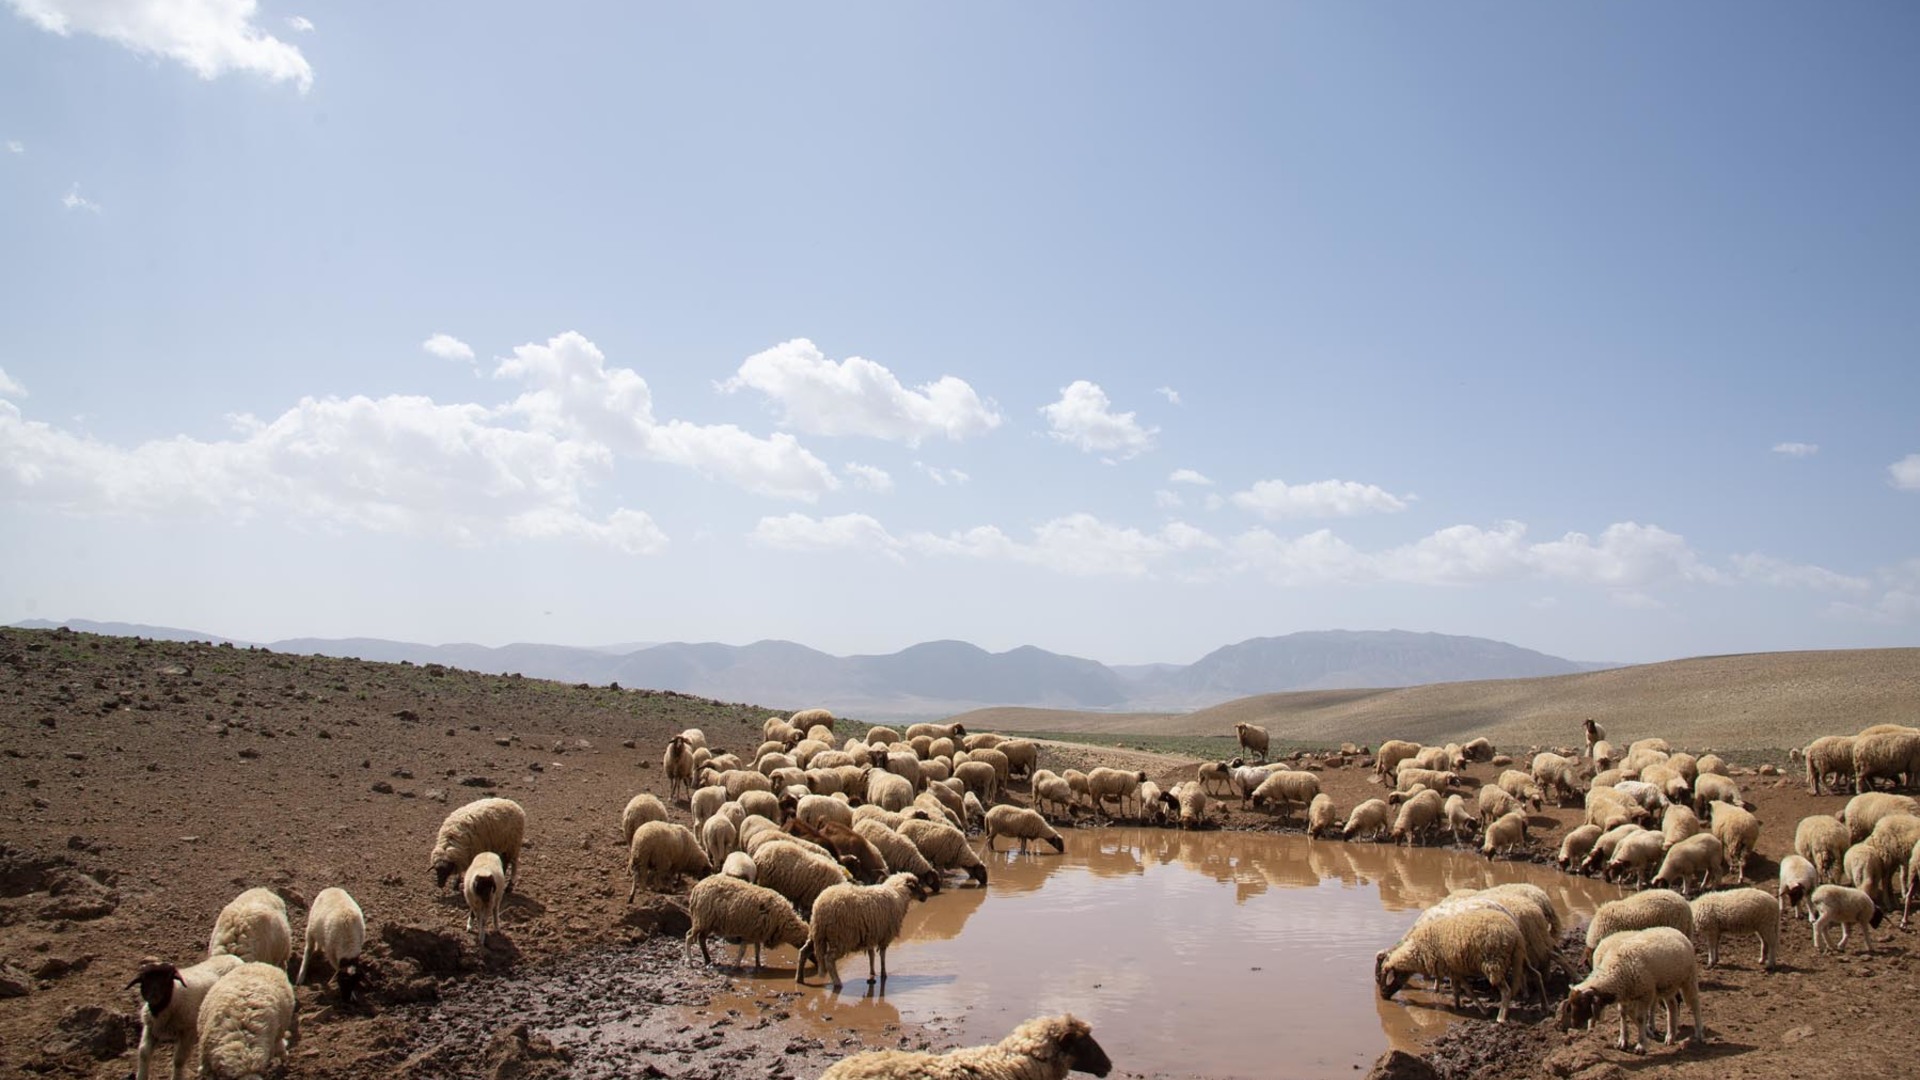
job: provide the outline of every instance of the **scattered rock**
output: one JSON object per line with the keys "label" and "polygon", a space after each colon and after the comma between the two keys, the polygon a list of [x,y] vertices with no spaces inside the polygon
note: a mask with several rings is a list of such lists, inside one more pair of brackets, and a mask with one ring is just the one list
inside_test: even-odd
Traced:
{"label": "scattered rock", "polygon": [[496,737],[493,741],[495,745],[502,747],[509,747],[512,743],[512,738],[501,736],[503,737]]}
{"label": "scattered rock", "polygon": [[650,894],[639,899],[622,917],[621,924],[649,934],[658,934],[674,937],[683,937],[691,928],[691,919],[684,905],[673,897],[657,894]]}
{"label": "scattered rock", "polygon": [[395,957],[411,961],[425,973],[435,975],[456,973],[461,970],[462,944],[460,938],[452,934],[419,926],[389,922],[381,926],[380,938]]}
{"label": "scattered rock", "polygon": [[1785,1032],[1781,1038],[1781,1044],[1791,1046],[1815,1034],[1815,1028],[1808,1025],[1796,1027]]}
{"label": "scattered rock", "polygon": [[573,1055],[570,1050],[556,1045],[544,1036],[531,1034],[528,1025],[522,1023],[494,1036],[489,1043],[486,1053],[486,1076],[491,1080],[532,1080],[536,1078],[561,1077],[568,1074]]}
{"label": "scattered rock", "polygon": [[10,963],[0,963],[0,999],[25,996],[34,989],[33,977],[25,971]]}
{"label": "scattered rock", "polygon": [[91,953],[69,959],[57,957],[49,957],[42,961],[33,971],[33,976],[38,979],[51,980],[86,969],[95,958]]}
{"label": "scattered rock", "polygon": [[242,759],[249,760],[257,759],[260,755],[258,750],[250,747],[243,748],[238,752],[238,756]]}
{"label": "scattered rock", "polygon": [[84,1053],[98,1060],[109,1060],[120,1056],[138,1041],[138,1025],[133,1015],[95,1005],[81,1005],[67,1010],[59,1019],[55,1032],[42,1047],[49,1056]]}
{"label": "scattered rock", "polygon": [[393,786],[385,780],[373,782],[370,789],[376,793],[385,794],[392,794],[394,790]]}
{"label": "scattered rock", "polygon": [[1441,1074],[1426,1060],[1400,1050],[1391,1050],[1381,1056],[1366,1075],[1368,1080],[1441,1080]]}
{"label": "scattered rock", "polygon": [[444,803],[448,801],[448,796],[446,790],[435,788],[430,788],[423,793],[423,797],[429,800]]}
{"label": "scattered rock", "polygon": [[485,776],[474,775],[462,778],[459,782],[461,786],[476,788],[489,789],[497,786],[495,781]]}

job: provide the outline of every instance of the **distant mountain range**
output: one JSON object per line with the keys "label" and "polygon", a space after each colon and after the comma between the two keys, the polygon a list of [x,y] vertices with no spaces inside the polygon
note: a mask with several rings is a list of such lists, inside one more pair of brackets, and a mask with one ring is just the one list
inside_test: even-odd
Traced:
{"label": "distant mountain range", "polygon": [[[1252,639],[1217,649],[1191,664],[1108,665],[1025,646],[994,654],[962,641],[929,641],[886,655],[833,656],[789,641],[763,641],[743,646],[679,643],[586,647],[526,644],[491,647],[469,644],[426,645],[369,638],[296,638],[260,644],[277,652],[348,657],[372,661],[430,663],[486,672],[515,672],[538,678],[676,691],[779,708],[822,705],[848,716],[871,719],[946,715],[995,704],[1109,711],[1188,711],[1251,695],[1281,691],[1379,687],[1574,674],[1618,665],[1570,661],[1490,639],[1400,631],[1318,631]],[[138,624],[32,620],[13,625],[29,629],[69,629],[108,635],[253,644],[206,633]]]}

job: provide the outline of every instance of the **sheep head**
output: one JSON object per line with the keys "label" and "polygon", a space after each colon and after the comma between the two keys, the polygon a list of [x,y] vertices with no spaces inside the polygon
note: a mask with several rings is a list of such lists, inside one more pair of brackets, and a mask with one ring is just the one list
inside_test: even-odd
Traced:
{"label": "sheep head", "polygon": [[1099,1077],[1106,1077],[1112,1069],[1111,1059],[1092,1036],[1089,1023],[1068,1015],[1056,1038],[1057,1053],[1066,1059],[1070,1072],[1083,1072]]}
{"label": "sheep head", "polygon": [[360,985],[368,970],[366,963],[361,957],[342,960],[336,970],[335,979],[343,1002],[352,1003]]}
{"label": "sheep head", "polygon": [[930,895],[939,893],[941,888],[941,876],[938,871],[930,869],[919,875],[919,881]]}
{"label": "sheep head", "polygon": [[144,963],[130,982],[126,984],[127,988],[139,987],[140,995],[151,1013],[156,1015],[164,1011],[170,1003],[175,981],[185,986],[185,981],[174,964],[155,961]]}
{"label": "sheep head", "polygon": [[1589,1025],[1612,1000],[1612,996],[1600,990],[1591,988],[1573,988],[1556,1011],[1556,1026],[1563,1032],[1578,1027],[1584,1028]]}
{"label": "sheep head", "polygon": [[1375,980],[1382,1000],[1391,999],[1410,977],[1410,973],[1399,970],[1390,963],[1390,950],[1382,950],[1376,954],[1375,967]]}
{"label": "sheep head", "polygon": [[978,864],[968,869],[968,874],[971,879],[983,887],[987,885],[988,881],[987,871],[984,864]]}
{"label": "sheep head", "polygon": [[1047,844],[1053,847],[1056,853],[1064,853],[1064,839],[1058,836],[1051,836],[1043,838]]}
{"label": "sheep head", "polygon": [[456,873],[457,868],[451,860],[443,857],[434,861],[430,868],[435,877],[436,883],[436,888],[445,888],[449,879]]}
{"label": "sheep head", "polygon": [[1880,905],[1875,902],[1870,919],[1870,928],[1877,929],[1881,926],[1885,918],[1885,915]]}

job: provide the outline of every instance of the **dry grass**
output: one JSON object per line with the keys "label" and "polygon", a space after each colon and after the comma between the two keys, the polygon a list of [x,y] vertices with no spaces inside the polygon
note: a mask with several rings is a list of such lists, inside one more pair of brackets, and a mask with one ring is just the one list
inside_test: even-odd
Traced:
{"label": "dry grass", "polygon": [[1276,693],[1245,698],[1188,714],[1122,714],[1003,708],[962,714],[970,729],[1198,736],[1231,735],[1236,722],[1260,723],[1277,740],[1317,745],[1404,738],[1429,743],[1483,736],[1503,745],[1569,744],[1578,739],[1580,719],[1591,716],[1602,724],[1617,744],[1656,733],[1692,747],[1773,748],[1803,745],[1821,734],[1850,733],[1876,723],[1920,724],[1920,648],[1748,654],[1700,658],[1563,676],[1429,685],[1397,689]]}

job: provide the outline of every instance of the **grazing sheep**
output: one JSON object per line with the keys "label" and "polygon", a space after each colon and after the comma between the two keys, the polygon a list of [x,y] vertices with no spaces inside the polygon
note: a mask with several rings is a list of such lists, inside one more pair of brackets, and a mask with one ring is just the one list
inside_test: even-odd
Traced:
{"label": "grazing sheep", "polygon": [[740,793],[736,801],[746,815],[758,815],[772,820],[780,816],[779,798],[769,791],[749,790]]}
{"label": "grazing sheep", "polygon": [[1396,790],[1403,792],[1411,791],[1415,786],[1423,786],[1437,792],[1459,785],[1460,775],[1455,773],[1413,768],[1404,768],[1397,773]]}
{"label": "grazing sheep", "polygon": [[1728,764],[1719,754],[1707,753],[1700,756],[1697,760],[1697,774],[1730,775]]}
{"label": "grazing sheep", "polygon": [[903,810],[914,801],[914,789],[912,783],[900,776],[876,767],[868,774],[865,798],[868,803],[893,811]]}
{"label": "grazing sheep", "polygon": [[1495,820],[1509,813],[1522,809],[1524,802],[1496,784],[1489,784],[1481,787],[1475,795],[1479,818],[1483,820]]}
{"label": "grazing sheep", "polygon": [[1535,756],[1531,764],[1531,776],[1543,795],[1553,795],[1564,805],[1566,801],[1579,795],[1578,770],[1575,762],[1559,755],[1550,753],[1542,753]]}
{"label": "grazing sheep", "polygon": [[1611,857],[1606,864],[1604,876],[1609,881],[1619,880],[1632,872],[1637,884],[1645,884],[1650,872],[1663,856],[1664,846],[1661,834],[1646,829],[1624,837],[1618,842]]}
{"label": "grazing sheep", "polygon": [[1825,883],[1813,890],[1810,901],[1813,939],[1817,953],[1825,951],[1829,943],[1828,930],[1836,924],[1841,928],[1841,939],[1837,948],[1844,950],[1853,927],[1859,928],[1869,954],[1873,951],[1871,930],[1880,926],[1883,920],[1882,910],[1867,893],[1855,888]]}
{"label": "grazing sheep", "polygon": [[307,916],[301,962],[295,980],[297,986],[305,983],[309,964],[315,955],[321,955],[333,970],[342,1001],[351,1003],[362,975],[360,958],[366,937],[366,924],[362,909],[350,894],[337,887],[328,887],[315,897]]}
{"label": "grazing sheep", "polygon": [[994,747],[1004,756],[1009,768],[1009,777],[1030,777],[1037,767],[1038,761],[1038,745],[1032,741],[1025,739],[1011,739]]}
{"label": "grazing sheep", "polygon": [[929,891],[910,873],[897,873],[874,885],[840,884],[823,891],[814,903],[808,936],[800,952],[794,980],[801,984],[810,965],[817,966],[837,991],[843,985],[837,969],[837,958],[858,950],[865,950],[869,961],[869,986],[875,984],[874,957],[877,951],[879,960],[878,982],[886,982],[886,950],[898,935],[912,900],[925,900]]}
{"label": "grazing sheep", "polygon": [[1705,1042],[1700,1008],[1697,965],[1691,940],[1682,932],[1663,926],[1627,932],[1626,939],[1610,946],[1602,962],[1585,980],[1571,987],[1555,1018],[1561,1031],[1591,1023],[1609,1003],[1618,1003],[1621,1017],[1619,1048],[1645,1052],[1644,1032],[1656,1004],[1665,1004],[1667,1013],[1666,1041],[1671,1044],[1676,1026],[1672,999],[1676,993],[1683,995],[1693,1014],[1693,1029],[1687,1042],[1692,1046]]}
{"label": "grazing sheep", "polygon": [[470,802],[450,812],[440,826],[430,855],[429,866],[438,887],[445,887],[449,878],[463,874],[475,855],[486,850],[498,854],[507,872],[507,887],[510,892],[514,880],[526,825],[526,816],[523,808],[511,799],[489,797]]}
{"label": "grazing sheep", "polygon": [[634,796],[625,807],[622,814],[623,841],[630,843],[634,832],[640,825],[648,821],[664,821],[668,819],[668,813],[665,807],[656,796],[649,793],[643,793]]}
{"label": "grazing sheep", "polygon": [[643,886],[652,891],[660,891],[661,885],[670,885],[681,875],[702,876],[712,871],[712,864],[698,837],[683,825],[667,822],[646,822],[637,829],[630,844],[628,870],[632,883],[628,899],[629,904]]}
{"label": "grazing sheep", "polygon": [[1516,800],[1527,803],[1534,809],[1540,809],[1543,799],[1540,789],[1534,782],[1530,774],[1519,770],[1509,769],[1502,772],[1495,782],[1494,786]]}
{"label": "grazing sheep", "polygon": [[[1307,819],[1307,832],[1310,837],[1322,837],[1339,827],[1339,819],[1337,809],[1331,796],[1322,792],[1314,796],[1308,808]],[[1448,810],[1452,809],[1450,800]]]}
{"label": "grazing sheep", "polygon": [[1748,856],[1753,852],[1759,836],[1762,823],[1743,807],[1716,801],[1711,808],[1711,833],[1720,839],[1725,848],[1728,866],[1733,870],[1737,881],[1745,881],[1744,867]]}
{"label": "grazing sheep", "polygon": [[1211,790],[1216,784],[1226,787],[1225,794],[1233,794],[1231,781],[1232,765],[1228,762],[1206,762],[1199,765],[1197,774],[1199,783],[1212,794],[1220,794]]}
{"label": "grazing sheep", "polygon": [[690,811],[696,827],[702,824],[728,800],[725,788],[715,785],[700,788],[693,793],[689,801]]}
{"label": "grazing sheep", "polygon": [[987,811],[985,817],[986,844],[989,851],[994,850],[994,841],[997,836],[1019,839],[1019,850],[1024,853],[1028,851],[1030,841],[1039,840],[1051,845],[1057,854],[1064,851],[1064,841],[1039,813],[1031,809],[1009,805],[998,805]]}
{"label": "grazing sheep", "polygon": [[1601,835],[1594,843],[1581,865],[1582,872],[1590,874],[1598,870],[1603,870],[1620,843],[1632,835],[1644,831],[1640,826],[1630,823],[1625,823],[1604,830]]}
{"label": "grazing sheep", "polygon": [[1712,802],[1720,802],[1744,806],[1744,802],[1737,784],[1729,778],[1715,774],[1703,774],[1695,781],[1693,805],[1697,814],[1707,815]]}
{"label": "grazing sheep", "polygon": [[704,962],[712,964],[707,942],[710,936],[740,940],[734,964],[739,966],[749,943],[754,947],[756,971],[762,966],[762,947],[776,945],[804,946],[808,927],[785,896],[775,891],[722,873],[700,880],[689,893],[687,905],[692,925],[685,936],[684,959],[690,963],[693,945],[698,942]]}
{"label": "grazing sheep", "polygon": [[1177,785],[1169,794],[1175,801],[1179,824],[1182,829],[1196,829],[1204,827],[1208,823],[1209,797],[1199,781],[1190,781]]}
{"label": "grazing sheep", "polygon": [[999,776],[990,762],[969,760],[955,765],[953,775],[963,783],[968,791],[976,794],[990,804],[998,799],[1000,788]]}
{"label": "grazing sheep", "polygon": [[1853,746],[1854,770],[1857,789],[1863,792],[1871,790],[1873,781],[1884,778],[1892,780],[1896,786],[1912,787],[1920,777],[1920,733],[1908,729],[1856,736]]}
{"label": "grazing sheep", "polygon": [[752,857],[743,851],[736,850],[727,855],[720,870],[721,874],[748,882],[755,882],[757,878],[757,869]]}
{"label": "grazing sheep", "polygon": [[810,912],[817,897],[829,887],[847,882],[850,878],[849,870],[832,856],[809,850],[789,838],[786,842],[766,844],[752,854],[756,872],[756,882],[781,894],[804,915]]}
{"label": "grazing sheep", "polygon": [[1895,870],[1887,854],[1878,847],[1862,842],[1849,848],[1844,856],[1843,865],[1847,879],[1855,887],[1865,892],[1884,908],[1891,905],[1891,895]]}
{"label": "grazing sheep", "polygon": [[1804,749],[1805,772],[1809,793],[1820,794],[1824,783],[1836,792],[1844,785],[1850,789],[1854,787],[1855,768],[1854,757],[1854,736],[1831,735],[1816,739]]}
{"label": "grazing sheep", "polygon": [[1598,825],[1587,824],[1571,829],[1563,838],[1556,860],[1557,865],[1564,871],[1571,871],[1584,859],[1603,832]]}
{"label": "grazing sheep", "polygon": [[914,874],[933,892],[938,892],[941,886],[941,875],[931,865],[912,842],[889,826],[877,820],[869,819],[855,822],[853,829],[874,846],[883,856],[889,873],[905,872]]}
{"label": "grazing sheep", "polygon": [[699,827],[700,843],[711,865],[720,865],[732,854],[740,850],[740,843],[737,828],[729,817],[716,814]]}
{"label": "grazing sheep", "polygon": [[1293,805],[1305,807],[1320,793],[1319,778],[1311,772],[1297,771],[1281,771],[1270,774],[1252,793],[1249,800],[1254,808],[1273,803],[1279,821],[1283,823],[1290,817]]}
{"label": "grazing sheep", "polygon": [[1440,820],[1444,810],[1444,801],[1437,791],[1426,790],[1416,795],[1401,806],[1389,836],[1396,843],[1404,839],[1410,844],[1419,842],[1433,830]]}
{"label": "grazing sheep", "polygon": [[987,885],[987,871],[968,843],[965,834],[958,829],[941,822],[908,819],[900,823],[898,831],[915,845],[933,868],[940,871],[963,870],[981,886]]}
{"label": "grazing sheep", "polygon": [[772,792],[773,786],[769,776],[755,770],[737,768],[720,770],[711,765],[698,776],[701,787],[716,785],[724,788],[729,800],[739,800],[744,793],[751,791]]}
{"label": "grazing sheep", "polygon": [[1693,909],[1689,901],[1678,893],[1665,889],[1652,889],[1602,904],[1596,911],[1588,926],[1585,938],[1584,962],[1592,963],[1595,949],[1610,936],[1621,932],[1659,927],[1669,927],[1691,937],[1694,931]]}
{"label": "grazing sheep", "polygon": [[277,1060],[283,1061],[300,1036],[296,996],[283,967],[267,963],[250,962],[239,965],[221,977],[204,996],[198,1017],[201,1075],[209,1080],[239,1080],[267,1075]]}
{"label": "grazing sheep", "polygon": [[1663,813],[1668,801],[1665,791],[1657,784],[1638,780],[1624,780],[1614,783],[1613,789],[1622,793],[1638,805],[1649,815]]}
{"label": "grazing sheep", "polygon": [[1669,847],[1703,831],[1703,827],[1699,818],[1690,807],[1677,803],[1668,806],[1663,814],[1662,827],[1663,840]]}
{"label": "grazing sheep", "polygon": [[1594,764],[1596,772],[1604,771],[1612,767],[1616,759],[1615,751],[1611,743],[1603,739],[1590,743],[1587,748],[1587,756]]}
{"label": "grazing sheep", "polygon": [[910,725],[905,732],[906,739],[910,740],[917,736],[924,735],[930,738],[964,739],[967,735],[964,725],[960,723],[942,724],[923,722]]}
{"label": "grazing sheep", "polygon": [[1704,940],[1708,969],[1717,966],[1720,940],[1724,935],[1751,933],[1758,935],[1762,944],[1762,966],[1771,971],[1778,953],[1778,908],[1776,898],[1759,889],[1748,887],[1704,894],[1691,902],[1695,933]]}
{"label": "grazing sheep", "polygon": [[1395,776],[1399,763],[1418,754],[1420,748],[1419,744],[1400,740],[1389,740],[1382,743],[1375,758],[1375,772],[1383,778]]}
{"label": "grazing sheep", "polygon": [[1895,814],[1920,815],[1920,803],[1908,796],[1877,792],[1855,795],[1837,816],[1849,829],[1849,843],[1856,844],[1867,838],[1881,818]]}
{"label": "grazing sheep", "polygon": [[490,921],[497,931],[499,924],[498,915],[501,899],[505,889],[506,875],[502,860],[495,852],[480,852],[470,863],[462,878],[462,889],[469,911],[466,927],[467,931],[477,931],[478,946],[484,950],[487,940],[487,929]]}
{"label": "grazing sheep", "polygon": [[851,827],[853,820],[853,808],[843,801],[824,795],[807,795],[795,801],[793,817],[815,826],[830,820]]}
{"label": "grazing sheep", "polygon": [[677,793],[684,791],[691,797],[694,772],[694,747],[684,733],[671,737],[663,756],[663,768],[669,780],[669,800]]}
{"label": "grazing sheep", "polygon": [[1409,767],[1426,769],[1436,771],[1447,771],[1453,768],[1451,755],[1445,746],[1423,746],[1414,756],[1396,766],[1396,770]]}
{"label": "grazing sheep", "polygon": [[814,707],[795,712],[787,719],[791,725],[806,730],[818,725],[824,727],[831,733],[837,719],[830,709]]}
{"label": "grazing sheep", "polygon": [[284,901],[271,890],[256,887],[246,890],[225,906],[219,914],[209,940],[208,955],[232,954],[246,961],[285,966],[291,954],[292,938]]}
{"label": "grazing sheep", "polygon": [[1812,863],[1798,855],[1786,855],[1781,860],[1779,866],[1777,898],[1781,917],[1786,918],[1790,912],[1805,914],[1811,921],[1814,917],[1809,902],[1812,893],[1822,885],[1819,873]]}
{"label": "grazing sheep", "polygon": [[1031,782],[1033,805],[1044,813],[1049,806],[1055,807],[1060,817],[1071,821],[1075,799],[1072,788],[1064,778],[1047,770],[1042,769],[1035,772]]}
{"label": "grazing sheep", "polygon": [[172,964],[154,961],[145,962],[126,987],[138,987],[142,1002],[140,1013],[142,1025],[135,1080],[151,1080],[153,1058],[161,1041],[173,1041],[173,1080],[185,1080],[187,1069],[198,1051],[198,1020],[202,1000],[223,975],[245,962],[240,957],[225,953],[213,956],[185,969]]}
{"label": "grazing sheep", "polygon": [[1851,842],[1847,824],[1823,814],[1810,816],[1801,820],[1795,829],[1794,852],[1811,863],[1823,881],[1838,882],[1843,870],[1844,855]]}
{"label": "grazing sheep", "polygon": [[1511,849],[1527,842],[1527,819],[1524,813],[1514,812],[1494,821],[1487,826],[1482,848],[1483,853],[1490,861],[1498,851]]}
{"label": "grazing sheep", "polygon": [[1423,916],[1393,948],[1376,954],[1374,979],[1382,999],[1391,999],[1411,975],[1423,975],[1431,980],[1452,979],[1455,1009],[1460,1009],[1462,988],[1472,979],[1484,979],[1501,993],[1496,1021],[1504,1023],[1516,989],[1527,978],[1526,938],[1516,918],[1503,908],[1471,907],[1430,918]]}
{"label": "grazing sheep", "polygon": [[1104,814],[1104,803],[1110,799],[1116,801],[1118,811],[1124,816],[1129,802],[1137,800],[1139,786],[1148,780],[1145,771],[1129,771],[1097,766],[1088,773],[1088,789],[1096,814]]}
{"label": "grazing sheep", "polygon": [[1263,762],[1267,760],[1270,740],[1266,728],[1243,722],[1234,724],[1239,746],[1255,756],[1256,760]]}
{"label": "grazing sheep", "polygon": [[1070,768],[1065,770],[1061,774],[1068,784],[1075,797],[1075,806],[1083,799],[1091,804],[1088,774],[1079,770]]}
{"label": "grazing sheep", "polygon": [[1377,839],[1380,833],[1390,831],[1391,825],[1389,805],[1382,799],[1369,799],[1356,806],[1350,813],[1342,830],[1343,837],[1349,841],[1363,835]]}
{"label": "grazing sheep", "polygon": [[1071,1072],[1082,1072],[1104,1078],[1111,1070],[1111,1061],[1092,1036],[1089,1025],[1069,1014],[1026,1021],[996,1045],[958,1049],[942,1054],[896,1050],[869,1051],[844,1059],[823,1073],[820,1080],[1063,1080]]}
{"label": "grazing sheep", "polygon": [[1663,888],[1678,888],[1684,893],[1692,891],[1689,886],[1697,876],[1701,890],[1717,885],[1726,871],[1728,863],[1723,842],[1712,834],[1702,833],[1686,838],[1668,849],[1651,884]]}
{"label": "grazing sheep", "polygon": [[1495,752],[1493,744],[1483,736],[1472,740],[1462,746],[1461,752],[1468,762],[1482,762],[1491,760]]}

